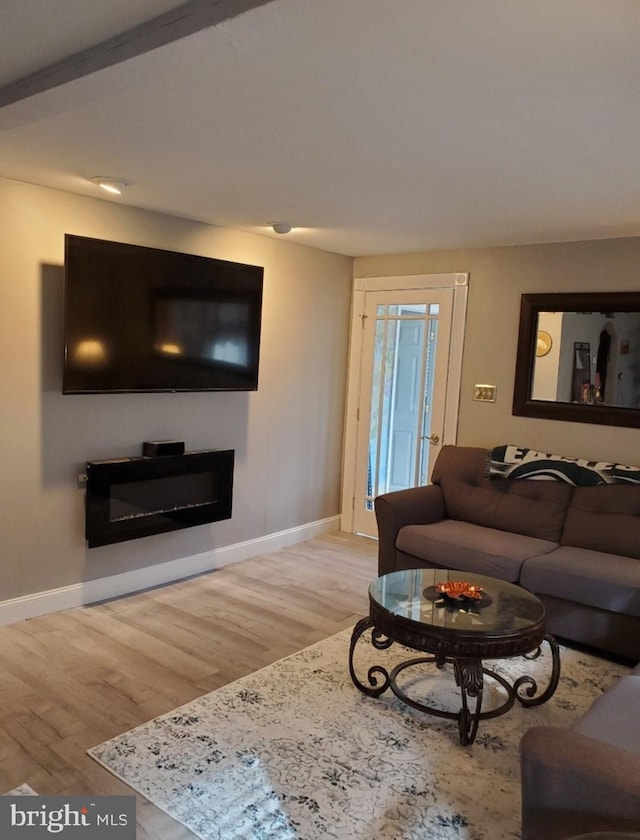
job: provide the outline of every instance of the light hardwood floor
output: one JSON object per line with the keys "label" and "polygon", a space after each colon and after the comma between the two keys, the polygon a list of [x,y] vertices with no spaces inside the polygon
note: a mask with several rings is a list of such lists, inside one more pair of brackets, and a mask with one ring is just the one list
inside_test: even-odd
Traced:
{"label": "light hardwood floor", "polygon": [[[350,626],[368,611],[367,585],[376,577],[377,542],[341,532],[312,540],[180,582],[100,604],[65,611],[0,628],[0,791],[5,792],[24,782],[41,794],[131,794],[131,790],[85,754],[88,748]],[[139,796],[137,840],[193,840],[191,833]]]}

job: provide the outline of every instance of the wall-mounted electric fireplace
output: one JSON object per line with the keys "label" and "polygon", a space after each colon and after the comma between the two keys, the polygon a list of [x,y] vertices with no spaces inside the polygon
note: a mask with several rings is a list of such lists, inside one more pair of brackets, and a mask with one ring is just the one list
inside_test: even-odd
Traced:
{"label": "wall-mounted electric fireplace", "polygon": [[232,504],[234,450],[209,450],[151,457],[137,457],[87,462],[86,509],[86,538],[90,548],[231,518]]}

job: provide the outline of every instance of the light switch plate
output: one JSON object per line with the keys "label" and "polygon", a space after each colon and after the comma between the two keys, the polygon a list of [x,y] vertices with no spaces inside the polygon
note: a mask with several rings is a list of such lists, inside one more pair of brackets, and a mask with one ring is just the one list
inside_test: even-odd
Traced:
{"label": "light switch plate", "polygon": [[489,384],[476,384],[474,387],[474,393],[473,398],[475,401],[496,402],[496,386]]}

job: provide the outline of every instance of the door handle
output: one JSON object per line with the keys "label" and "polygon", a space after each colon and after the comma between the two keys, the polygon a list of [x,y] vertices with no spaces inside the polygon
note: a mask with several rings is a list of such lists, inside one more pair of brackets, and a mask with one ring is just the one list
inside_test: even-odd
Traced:
{"label": "door handle", "polygon": [[436,445],[440,443],[440,437],[438,433],[434,433],[429,436],[425,435],[421,436],[421,440],[428,440],[432,445]]}

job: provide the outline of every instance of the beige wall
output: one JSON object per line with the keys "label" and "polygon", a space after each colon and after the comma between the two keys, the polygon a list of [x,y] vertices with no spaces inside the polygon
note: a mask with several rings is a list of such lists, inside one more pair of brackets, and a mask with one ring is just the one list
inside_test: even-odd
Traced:
{"label": "beige wall", "polygon": [[[510,443],[570,456],[615,460],[635,465],[640,465],[640,430],[511,416],[520,301],[522,293],[572,291],[640,291],[640,237],[595,241],[395,255],[355,259],[354,277],[388,276],[444,272],[469,272],[469,292],[463,364],[458,440],[459,444],[488,446]],[[473,383],[497,384],[497,400],[494,404],[473,402]]]}
{"label": "beige wall", "polygon": [[[6,180],[0,180],[0,355],[3,363],[0,396],[0,593],[3,600],[182,558],[338,515],[352,260],[282,241],[182,220]],[[251,393],[92,395],[61,396],[63,263],[65,232],[183,251],[265,266],[262,348],[259,391]],[[90,550],[84,542],[83,495],[75,480],[86,460],[140,454],[142,441],[169,438],[185,439],[187,449],[234,448],[237,454],[232,520]]]}

